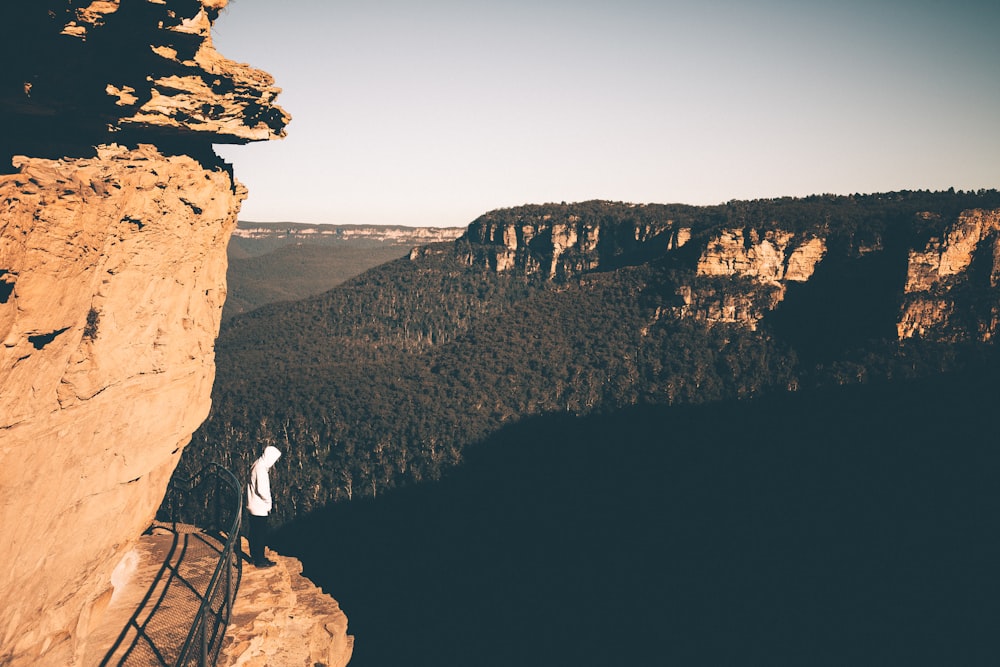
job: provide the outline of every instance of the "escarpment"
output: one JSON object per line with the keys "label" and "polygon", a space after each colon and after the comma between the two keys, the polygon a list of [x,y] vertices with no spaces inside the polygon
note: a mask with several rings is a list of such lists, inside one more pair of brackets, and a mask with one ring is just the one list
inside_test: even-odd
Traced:
{"label": "escarpment", "polygon": [[921,338],[938,341],[990,341],[997,330],[998,312],[996,288],[1000,279],[1000,208],[955,208],[963,203],[995,205],[995,191],[977,193],[893,193],[882,195],[732,202],[721,206],[638,205],[599,201],[568,205],[527,206],[489,212],[472,223],[455,247],[459,257],[468,264],[500,272],[517,272],[545,280],[572,280],[588,272],[611,270],[632,264],[655,262],[672,270],[674,305],[658,314],[708,322],[741,324],[753,329],[782,303],[791,285],[808,292],[815,272],[829,263],[831,275],[852,273],[873,262],[883,265],[879,273],[885,284],[868,284],[870,290],[894,293],[897,339]]}
{"label": "escarpment", "polygon": [[214,372],[214,345],[225,295],[226,248],[245,191],[210,147],[213,142],[241,143],[282,137],[289,116],[273,103],[278,92],[268,74],[220,57],[211,44],[210,27],[226,0],[17,1],[6,7],[0,42],[6,65],[0,77],[0,115],[4,129],[0,150],[6,168],[0,178],[0,512],[4,567],[0,575],[0,664],[77,664],[89,632],[111,595],[111,572],[153,517],[182,449],[208,412]]}
{"label": "escarpment", "polygon": [[901,317],[897,326],[900,339],[917,337],[941,340],[991,340],[997,329],[998,303],[977,298],[975,293],[996,288],[1000,282],[1000,210],[976,210],[962,211],[957,220],[943,228],[941,234],[930,239],[924,248],[910,250]]}
{"label": "escarpment", "polygon": [[[531,275],[539,274],[552,279],[565,279],[581,273],[644,260],[666,250],[682,247],[690,236],[690,230],[657,210],[647,212],[646,208],[605,202],[590,202],[580,205],[562,205],[552,210],[544,206],[528,206],[485,214],[470,224],[463,238],[467,243],[462,252],[467,264],[481,264],[499,272],[515,270]],[[622,220],[620,216],[612,215],[622,206],[642,214]]]}

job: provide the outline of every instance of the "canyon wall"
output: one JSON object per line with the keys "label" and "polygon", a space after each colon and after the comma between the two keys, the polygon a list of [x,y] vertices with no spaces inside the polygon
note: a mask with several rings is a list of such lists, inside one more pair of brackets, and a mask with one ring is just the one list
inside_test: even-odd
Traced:
{"label": "canyon wall", "polygon": [[676,309],[674,315],[682,317],[693,317],[710,322],[741,322],[753,329],[766,312],[773,309],[784,297],[786,285],[790,282],[807,282],[827,251],[825,238],[813,236],[798,238],[792,232],[778,228],[764,231],[753,229],[724,229],[711,237],[698,258],[696,269],[696,275],[723,279],[736,277],[748,279],[752,285],[752,289],[721,292],[710,284],[699,288],[688,285],[679,286],[677,291],[684,305]]}
{"label": "canyon wall", "polygon": [[[924,248],[915,248],[910,251],[902,312],[896,328],[901,339],[918,337],[939,340],[992,340],[997,328],[998,314],[996,304],[978,305],[975,299],[961,299],[968,291],[985,286],[996,289],[1000,280],[1000,210],[975,210],[962,211],[956,221],[946,227],[941,235],[931,238]],[[976,259],[981,266],[973,266]]]}
{"label": "canyon wall", "polygon": [[[856,261],[881,256],[893,263],[883,233],[899,236],[915,244],[907,248],[897,285],[888,285],[898,298],[897,336],[901,340],[916,338],[947,342],[992,340],[1000,320],[994,294],[1000,280],[1000,210],[967,209],[952,217],[928,211],[915,211],[910,219],[895,220],[897,229],[871,232],[880,225],[878,208],[863,233],[848,225],[833,226],[819,219],[814,223],[788,222],[779,218],[740,226],[728,225],[727,214],[707,206],[691,214],[690,207],[674,207],[685,219],[675,219],[662,211],[648,212],[647,207],[610,202],[588,202],[578,205],[527,206],[490,212],[473,222],[456,245],[457,255],[466,263],[499,272],[517,272],[547,280],[568,280],[590,271],[612,270],[624,265],[653,261],[675,269],[674,306],[659,312],[662,316],[690,318],[711,323],[740,323],[752,329],[784,300],[790,284],[807,285],[824,261],[839,262],[837,271],[852,271]],[[927,243],[916,242],[917,228],[933,230]]]}
{"label": "canyon wall", "polygon": [[289,116],[273,103],[278,91],[269,75],[221,57],[211,45],[210,28],[226,0],[129,0],[93,2],[20,0],[7,7],[2,37],[5,70],[0,79],[0,117],[4,122],[0,175],[0,376],[0,556],[6,565],[0,573],[0,664],[73,665],[81,659],[88,633],[112,594],[111,572],[153,518],[182,449],[208,412],[214,372],[214,345],[225,295],[226,247],[245,191],[211,149],[211,143],[241,143],[282,137]]}
{"label": "canyon wall", "polygon": [[[585,218],[571,210],[562,215],[532,210],[539,207],[523,207],[511,216],[508,211],[485,214],[470,224],[463,238],[467,243],[460,251],[465,262],[501,272],[519,271],[528,275],[538,274],[551,279],[565,279],[586,271],[602,269],[614,264],[626,263],[682,247],[690,237],[690,230],[671,219],[637,220],[630,224],[601,219],[600,214]],[[622,205],[602,202],[589,202],[593,207],[611,209]]]}

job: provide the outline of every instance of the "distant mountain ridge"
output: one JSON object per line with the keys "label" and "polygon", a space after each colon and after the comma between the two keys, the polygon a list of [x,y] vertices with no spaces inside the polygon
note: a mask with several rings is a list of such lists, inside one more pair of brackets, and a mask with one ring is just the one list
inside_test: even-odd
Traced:
{"label": "distant mountain ridge", "polygon": [[313,224],[289,222],[263,223],[240,221],[229,242],[228,295],[223,314],[224,319],[252,310],[265,304],[280,301],[293,301],[324,292],[374,266],[402,257],[417,245],[455,240],[464,232],[464,228]]}
{"label": "distant mountain ridge", "polygon": [[294,243],[331,243],[358,241],[366,241],[410,246],[454,240],[465,232],[465,227],[415,227],[395,225],[316,224],[288,222],[262,223],[240,220],[232,236],[234,244],[243,249],[263,248]]}

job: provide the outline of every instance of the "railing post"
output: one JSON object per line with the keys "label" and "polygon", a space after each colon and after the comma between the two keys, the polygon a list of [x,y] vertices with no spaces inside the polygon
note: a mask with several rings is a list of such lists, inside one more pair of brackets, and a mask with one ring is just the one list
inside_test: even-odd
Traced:
{"label": "railing post", "polygon": [[207,617],[203,614],[201,621],[202,626],[201,637],[201,646],[199,663],[199,667],[208,667],[208,626]]}
{"label": "railing post", "polygon": [[223,531],[223,512],[222,507],[223,489],[222,491],[223,483],[221,476],[216,478],[215,488],[214,515],[214,525],[212,528],[221,532]]}
{"label": "railing post", "polygon": [[233,570],[232,559],[235,550],[230,550],[226,557],[226,578],[225,601],[225,620],[227,624],[232,619],[232,568]]}

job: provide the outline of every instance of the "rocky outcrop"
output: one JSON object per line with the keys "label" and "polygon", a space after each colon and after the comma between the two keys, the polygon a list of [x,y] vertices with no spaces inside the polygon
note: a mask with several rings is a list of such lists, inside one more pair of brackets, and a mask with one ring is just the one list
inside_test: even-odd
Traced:
{"label": "rocky outcrop", "polygon": [[302,563],[296,559],[269,552],[269,557],[278,564],[273,568],[257,569],[250,566],[245,567],[238,597],[234,606],[232,620],[217,664],[221,667],[297,667],[301,665],[323,665],[327,667],[345,667],[353,654],[354,637],[347,634],[348,620],[338,604],[302,574]]}
{"label": "rocky outcrop", "polygon": [[796,242],[794,234],[780,229],[761,231],[754,229],[725,229],[708,243],[697,263],[697,275],[714,276],[745,276],[762,283],[781,284],[785,281],[804,281],[809,279],[818,263],[826,252],[825,239],[814,237]]}
{"label": "rocky outcrop", "polygon": [[[910,250],[905,293],[929,292],[938,287],[950,287],[969,267],[984,241],[988,243],[991,254],[996,250],[997,232],[1000,227],[1000,211],[985,211],[976,209],[962,212],[955,223],[949,226],[941,237],[933,237],[922,250]],[[995,267],[990,273],[991,284],[995,286],[1000,267]]]}
{"label": "rocky outcrop", "polygon": [[0,445],[2,449],[0,519],[4,535],[4,561],[18,565],[0,571],[0,630],[4,656],[29,663],[71,664],[89,623],[90,606],[107,593],[112,569],[152,519],[183,447],[207,414],[214,375],[213,348],[225,295],[226,244],[244,193],[224,169],[207,169],[188,156],[165,157],[148,145],[133,150],[107,147],[96,158],[19,160],[20,172],[0,178],[0,260],[6,294],[0,307]]}
{"label": "rocky outcrop", "polygon": [[756,229],[724,229],[710,240],[697,261],[696,272],[697,276],[746,278],[757,285],[738,292],[721,291],[715,283],[700,287],[684,285],[677,291],[684,304],[674,314],[681,316],[690,316],[709,322],[743,323],[754,330],[765,313],[771,310],[784,298],[786,282],[807,282],[827,251],[825,239],[813,236],[800,239],[791,232],[779,229],[760,231]]}
{"label": "rocky outcrop", "polygon": [[228,0],[19,0],[6,7],[0,35],[0,54],[8,65],[0,75],[0,117],[18,132],[8,132],[2,141],[7,154],[55,157],[103,143],[155,142],[159,147],[181,146],[184,152],[200,151],[212,143],[243,143],[282,137],[290,116],[273,103],[279,91],[267,73],[222,57],[213,47],[209,29]]}
{"label": "rocky outcrop", "polygon": [[[457,246],[459,257],[467,263],[499,272],[516,272],[562,281],[590,271],[598,271],[672,255],[689,247],[693,237],[692,227],[679,220],[648,212],[644,206],[605,202],[588,202],[582,205],[527,207],[490,212],[473,222]],[[783,299],[787,282],[806,282],[827,252],[826,240],[822,236],[792,233],[776,226],[769,229],[725,228],[697,239],[701,249],[695,260],[695,275],[706,278],[698,283],[677,286],[678,306],[668,313],[674,317],[690,317],[710,322],[742,323],[754,329],[761,317]],[[728,280],[735,278],[750,280],[751,288],[737,292],[723,288],[723,284],[711,279]],[[636,210],[636,215],[628,216],[627,209]]]}
{"label": "rocky outcrop", "polygon": [[[992,305],[989,313],[968,313],[967,304],[958,302],[963,290],[975,286],[976,281],[991,288],[997,288],[1000,277],[1000,210],[976,210],[963,211],[954,223],[948,226],[942,235],[931,238],[923,249],[910,250],[903,303],[897,329],[900,340],[915,337],[943,340],[968,339],[990,341],[996,333],[998,314],[996,306]],[[972,270],[978,259],[984,268]]]}
{"label": "rocky outcrop", "polygon": [[508,210],[487,213],[470,224],[463,238],[467,243],[461,247],[460,253],[465,262],[500,272],[518,271],[528,275],[540,275],[549,279],[567,279],[584,272],[613,267],[683,246],[690,237],[690,230],[671,220],[648,221],[638,217],[630,224],[601,219],[600,208],[616,209],[624,205],[610,202],[591,202],[599,214],[583,216],[570,211],[560,215],[525,207],[514,215]]}
{"label": "rocky outcrop", "polygon": [[[175,664],[183,645],[176,639],[186,637],[191,629],[191,621],[212,579],[223,544],[215,531],[205,533],[193,525],[169,522],[156,524],[140,538],[112,575],[113,589],[104,612],[88,638],[87,649],[80,664],[84,667],[129,664],[155,664],[157,654],[163,659],[159,664]],[[214,664],[220,667],[297,667],[301,665],[344,667],[352,657],[354,637],[347,634],[348,619],[335,601],[303,575],[300,560],[269,552],[277,566],[262,570],[244,563],[239,588],[221,644]],[[247,543],[244,538],[236,553],[247,554]],[[130,622],[134,617],[143,628],[142,634]]]}
{"label": "rocky outcrop", "polygon": [[[671,267],[672,303],[655,308],[655,321],[664,317],[691,318],[710,323],[740,324],[753,329],[785,300],[790,284],[807,285],[835,247],[837,271],[851,271],[853,262],[899,263],[900,240],[930,236],[926,243],[908,250],[905,284],[871,287],[898,292],[897,338],[918,338],[947,342],[993,340],[1000,318],[995,289],[1000,283],[1000,209],[972,207],[957,214],[893,206],[905,195],[872,195],[861,210],[852,196],[839,199],[841,223],[832,222],[821,198],[790,208],[794,220],[759,214],[755,222],[732,227],[730,221],[745,220],[752,205],[742,202],[693,210],[677,206],[639,206],[608,202],[518,207],[491,212],[474,221],[456,245],[457,257],[471,265],[499,272],[515,272],[555,281],[571,279],[585,273],[652,261]],[[893,265],[882,276],[897,276],[904,267]],[[824,222],[810,222],[806,208],[819,220],[826,210]],[[941,193],[942,200],[954,193]]]}
{"label": "rocky outcrop", "polygon": [[9,168],[0,177],[0,493],[0,559],[0,664],[69,665],[78,663],[89,631],[110,595],[112,571],[151,521],[182,450],[208,412],[214,372],[213,348],[225,295],[226,246],[245,192],[210,148],[213,142],[242,142],[279,137],[289,117],[272,103],[277,91],[268,75],[220,57],[212,47],[208,28],[226,0],[67,1],[20,0],[5,7],[0,42],[6,65],[0,77],[0,117],[9,129],[0,145]]}
{"label": "rocky outcrop", "polygon": [[741,324],[755,331],[761,318],[781,301],[784,291],[781,285],[745,283],[737,290],[732,289],[731,283],[722,284],[710,281],[694,285],[680,285],[676,292],[682,305],[670,309],[668,313],[661,311],[657,313],[657,320],[666,315],[676,318],[688,318],[712,324],[718,323]]}

